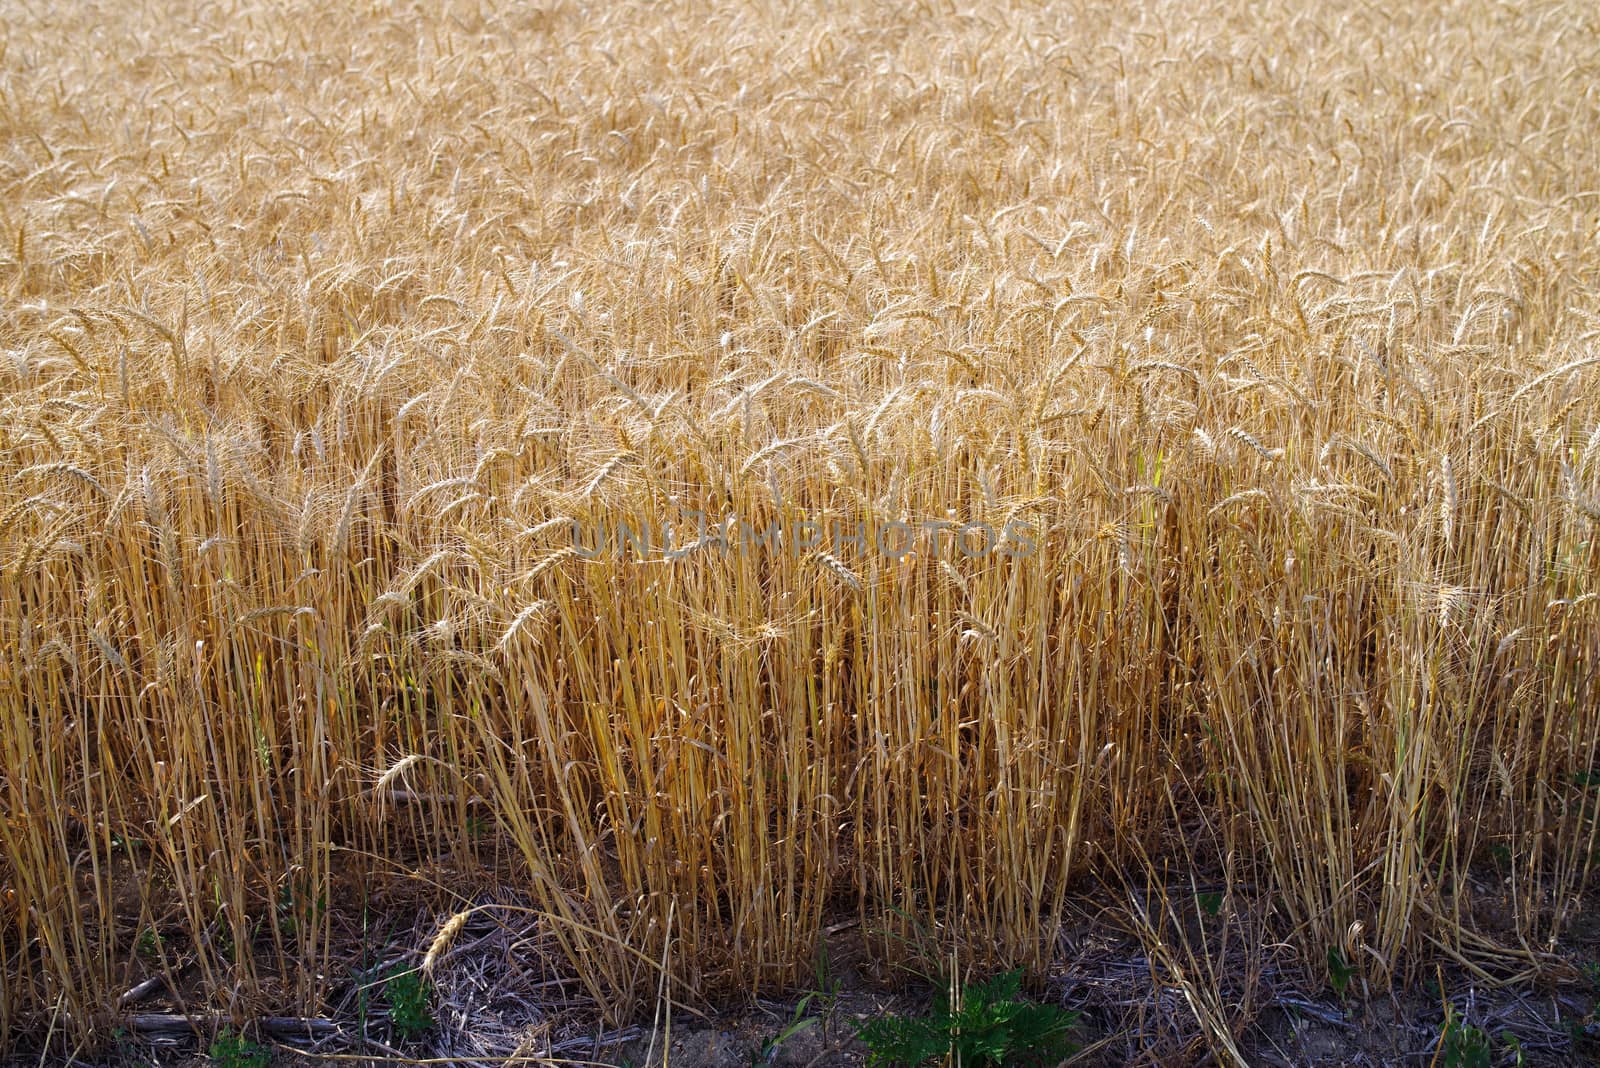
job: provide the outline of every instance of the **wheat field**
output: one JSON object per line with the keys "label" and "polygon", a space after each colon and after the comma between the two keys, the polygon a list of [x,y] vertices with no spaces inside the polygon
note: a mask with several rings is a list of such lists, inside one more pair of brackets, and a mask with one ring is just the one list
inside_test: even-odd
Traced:
{"label": "wheat field", "polygon": [[130,987],[160,976],[178,1011],[217,1020],[327,1011],[374,900],[435,921],[498,894],[537,917],[541,940],[615,1023],[671,997],[697,1007],[792,987],[810,973],[824,925],[856,915],[886,958],[913,926],[983,966],[1049,967],[1066,908],[1158,871],[1211,872],[1262,903],[1262,932],[1314,989],[1336,953],[1371,991],[1411,984],[1442,960],[1489,975],[1538,975],[1573,917],[1596,854],[1600,653],[1600,14],[1584,3],[881,2],[198,3],[0,2],[0,1049],[95,1048],[115,1032]]}

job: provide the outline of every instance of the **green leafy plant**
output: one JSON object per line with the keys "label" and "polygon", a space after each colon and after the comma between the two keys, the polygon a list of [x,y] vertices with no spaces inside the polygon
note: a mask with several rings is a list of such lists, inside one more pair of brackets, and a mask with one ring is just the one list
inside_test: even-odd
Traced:
{"label": "green leafy plant", "polygon": [[218,1068],[269,1068],[270,1054],[266,1048],[229,1029],[223,1029],[207,1050],[211,1064]]}
{"label": "green leafy plant", "polygon": [[784,1028],[763,1040],[760,1045],[750,1056],[750,1068],[771,1068],[772,1059],[782,1045],[795,1035],[818,1023],[817,1018],[805,1016],[813,995],[808,994],[799,1001],[791,1018]]}
{"label": "green leafy plant", "polygon": [[1342,999],[1346,996],[1351,981],[1355,976],[1356,970],[1346,959],[1342,951],[1337,946],[1329,946],[1327,952],[1327,966],[1329,981],[1336,995]]}
{"label": "green leafy plant", "polygon": [[1498,1036],[1500,1043],[1513,1057],[1512,1064],[1517,1068],[1523,1068],[1526,1064],[1526,1055],[1520,1040],[1515,1034],[1508,1030],[1502,1030]]}
{"label": "green leafy plant", "polygon": [[1453,1009],[1448,1009],[1441,1039],[1441,1048],[1439,1062],[1441,1068],[1491,1068],[1493,1062],[1492,1047],[1488,1036],[1479,1028],[1466,1023]]}
{"label": "green leafy plant", "polygon": [[413,1038],[426,1032],[434,1026],[435,1020],[429,1007],[431,992],[430,985],[422,973],[414,969],[398,967],[390,971],[385,981],[384,992],[389,1008],[389,1021],[396,1033],[404,1038]]}
{"label": "green leafy plant", "polygon": [[286,881],[280,886],[277,908],[279,930],[286,936],[293,937],[303,925],[315,925],[326,911],[327,899],[325,894],[311,895],[309,885],[304,879],[297,877]]}
{"label": "green leafy plant", "polygon": [[830,957],[826,944],[820,944],[813,966],[813,995],[821,1001],[825,1008],[829,1008],[836,1003],[842,988],[838,977],[834,974]]}
{"label": "green leafy plant", "polygon": [[114,1026],[111,1032],[111,1039],[116,1052],[116,1062],[132,1065],[145,1063],[138,1055],[136,1042],[128,1030],[122,1026]]}
{"label": "green leafy plant", "polygon": [[1079,1014],[1054,1006],[1043,1005],[1020,998],[1022,971],[1014,970],[980,983],[965,985],[953,1004],[947,990],[941,989],[930,1016],[885,1016],[868,1022],[858,1029],[858,1037],[869,1047],[869,1068],[914,1068],[948,1060],[968,1068],[1018,1068],[1022,1066],[1054,1064],[1077,1049],[1068,1036]]}

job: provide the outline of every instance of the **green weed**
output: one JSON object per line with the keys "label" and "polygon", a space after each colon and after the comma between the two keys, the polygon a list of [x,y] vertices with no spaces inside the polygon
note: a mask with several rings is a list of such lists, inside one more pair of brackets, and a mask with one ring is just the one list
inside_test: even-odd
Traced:
{"label": "green weed", "polygon": [[208,1048],[208,1055],[213,1068],[268,1068],[270,1061],[270,1052],[264,1047],[228,1029],[223,1029]]}
{"label": "green weed", "polygon": [[388,1003],[390,1024],[401,1038],[414,1038],[430,1030],[436,1023],[429,1006],[431,988],[426,978],[416,969],[396,968],[389,973],[384,985],[385,998]]}
{"label": "green weed", "polygon": [[970,1068],[1015,1068],[1056,1063],[1077,1049],[1068,1036],[1079,1014],[1054,1006],[1036,1003],[1020,998],[1022,971],[1015,970],[980,983],[964,986],[954,1004],[942,989],[929,1016],[885,1016],[868,1022],[858,1030],[858,1036],[869,1048],[868,1068],[913,1068],[946,1061]]}

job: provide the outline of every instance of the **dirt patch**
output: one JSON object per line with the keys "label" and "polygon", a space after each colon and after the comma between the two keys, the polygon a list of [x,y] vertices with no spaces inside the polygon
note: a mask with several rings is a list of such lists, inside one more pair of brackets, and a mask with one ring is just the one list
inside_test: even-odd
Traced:
{"label": "dirt patch", "polygon": [[[1241,896],[1237,906],[1202,909],[1160,929],[1158,941],[1113,908],[1080,915],[1064,927],[1051,968],[1026,988],[1028,998],[1077,1011],[1078,1066],[1199,1066],[1218,1063],[1229,1044],[1244,1064],[1284,1068],[1382,1068],[1393,1065],[1489,1064],[1527,1067],[1600,1064],[1600,1027],[1595,1021],[1600,931],[1592,911],[1574,918],[1563,945],[1541,955],[1539,970],[1496,978],[1443,964],[1400,994],[1349,989],[1342,999],[1307,977],[1283,949],[1259,937],[1255,908]],[[621,1030],[602,1028],[599,1013],[553,952],[539,952],[539,926],[531,917],[509,924],[487,909],[473,918],[439,968],[431,994],[434,1025],[423,1035],[405,1035],[393,1025],[382,989],[359,980],[413,959],[438,922],[424,915],[364,967],[354,962],[315,1036],[245,1030],[273,1052],[274,1065],[323,1065],[332,1053],[344,1064],[392,1064],[407,1058],[459,1064],[502,1063],[515,1058],[621,1068],[849,1068],[867,1063],[867,1051],[856,1035],[863,1023],[886,1015],[928,1013],[935,993],[908,965],[886,966],[852,918],[829,926],[813,987],[778,999],[756,998],[706,1017],[676,1008],[669,1018],[652,1014]],[[201,1068],[210,1038],[181,1033],[126,1034],[88,1065],[157,1064]],[[1479,1042],[1490,1060],[1449,1060]],[[175,1013],[159,993],[144,1008]],[[1209,952],[1174,963],[1184,946]],[[1454,1048],[1446,1018],[1455,1020]]]}

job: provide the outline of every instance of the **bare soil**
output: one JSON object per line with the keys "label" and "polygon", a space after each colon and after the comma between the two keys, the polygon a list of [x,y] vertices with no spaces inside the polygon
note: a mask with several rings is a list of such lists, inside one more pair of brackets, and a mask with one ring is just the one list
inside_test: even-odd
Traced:
{"label": "bare soil", "polygon": [[[1157,946],[1115,909],[1081,915],[1063,931],[1050,973],[1032,985],[1029,996],[1079,1011],[1077,1065],[1199,1066],[1223,1062],[1202,1018],[1212,1008],[1244,1064],[1288,1068],[1468,1065],[1441,1048],[1447,1011],[1487,1037],[1494,1066],[1600,1065],[1600,1025],[1595,1019],[1600,982],[1600,917],[1592,903],[1568,925],[1562,944],[1538,953],[1539,968],[1498,976],[1481,964],[1441,964],[1398,994],[1363,990],[1357,982],[1340,998],[1297,965],[1285,948],[1260,938],[1256,906],[1241,899],[1215,911],[1196,910],[1162,928]],[[934,991],[905,967],[887,967],[868,945],[859,922],[845,916],[829,928],[816,986],[781,999],[754,998],[707,1017],[678,1008],[619,1031],[601,1028],[596,1007],[538,946],[533,927],[507,926],[487,914],[471,923],[435,979],[432,1031],[409,1039],[397,1034],[378,989],[369,987],[365,1018],[358,1016],[360,977],[409,958],[426,943],[435,921],[419,916],[409,934],[391,924],[389,949],[357,966],[314,1037],[256,1033],[278,1065],[381,1065],[421,1059],[437,1064],[563,1063],[631,1068],[812,1068],[865,1065],[868,1052],[855,1036],[862,1023],[887,1013],[916,1014],[928,1011]],[[71,1058],[76,1066],[142,1065],[193,1068],[208,1064],[203,1042],[179,1029],[156,1032],[128,1031],[100,1055]],[[151,1018],[177,1009],[158,993],[137,1006]],[[34,1052],[11,1064],[62,1063]],[[1200,956],[1182,957],[1184,946],[1205,950]]]}

